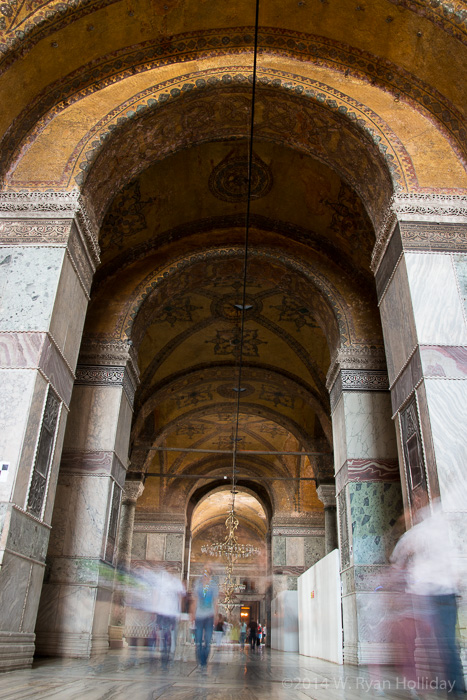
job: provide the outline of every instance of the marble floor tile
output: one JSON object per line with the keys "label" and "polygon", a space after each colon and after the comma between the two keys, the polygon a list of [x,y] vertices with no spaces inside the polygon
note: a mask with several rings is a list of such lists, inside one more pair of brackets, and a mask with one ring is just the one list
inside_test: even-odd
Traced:
{"label": "marble floor tile", "polygon": [[[362,667],[340,666],[317,659],[265,649],[259,651],[219,648],[212,651],[206,674],[201,674],[196,662],[193,647],[185,647],[168,669],[163,669],[158,658],[147,649],[137,650],[113,651],[91,660],[53,659],[36,659],[32,669],[0,674],[0,699],[5,700],[260,700],[373,700],[384,696],[388,700],[402,700],[410,698],[410,690],[393,669],[384,669],[378,674]],[[422,688],[423,700],[434,700],[443,696]]]}

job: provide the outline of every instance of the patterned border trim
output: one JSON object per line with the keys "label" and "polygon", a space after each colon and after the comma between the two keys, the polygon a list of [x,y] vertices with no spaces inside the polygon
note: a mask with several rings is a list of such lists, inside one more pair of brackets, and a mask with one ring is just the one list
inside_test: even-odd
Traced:
{"label": "patterned border trim", "polygon": [[284,575],[299,576],[304,573],[306,569],[305,566],[273,566],[273,575]]}
{"label": "patterned border trim", "polygon": [[302,527],[298,526],[294,527],[290,526],[274,526],[272,529],[272,536],[315,536],[324,537],[324,528],[312,527]]}
{"label": "patterned border trim", "polygon": [[76,189],[71,191],[37,192],[0,192],[0,218],[4,218],[41,219],[54,218],[68,216],[75,219],[80,234],[84,240],[95,270],[100,261],[100,249],[98,243],[98,226],[89,212],[79,191]]}
{"label": "patterned border trim", "polygon": [[106,477],[111,476],[122,489],[125,484],[126,469],[116,454],[112,451],[89,451],[63,452],[61,459],[60,469],[65,472],[80,474],[91,476]]}
{"label": "patterned border trim", "polygon": [[337,473],[335,478],[336,482],[336,491],[339,496],[345,487],[349,482],[372,481],[377,482],[381,481],[386,482],[399,482],[400,478],[399,463],[397,459],[388,459],[384,460],[374,459],[348,459],[342,466]]}
{"label": "patterned border trim", "polygon": [[121,386],[126,394],[131,406],[133,406],[136,389],[136,384],[127,368],[120,366],[77,365],[75,384],[80,385],[111,386]]}
{"label": "patterned border trim", "polygon": [[392,197],[382,223],[377,233],[377,239],[372,255],[371,270],[376,273],[389,243],[393,231],[397,222],[404,221],[421,222],[460,223],[467,224],[467,194],[399,193]]}
{"label": "patterned border trim", "polygon": [[134,527],[134,532],[143,532],[166,533],[170,533],[185,534],[185,524],[165,523],[141,523],[135,522]]}
{"label": "patterned border trim", "polygon": [[386,370],[350,369],[341,369],[333,384],[330,394],[331,411],[333,411],[340,397],[344,391],[387,391],[389,388],[389,380]]}

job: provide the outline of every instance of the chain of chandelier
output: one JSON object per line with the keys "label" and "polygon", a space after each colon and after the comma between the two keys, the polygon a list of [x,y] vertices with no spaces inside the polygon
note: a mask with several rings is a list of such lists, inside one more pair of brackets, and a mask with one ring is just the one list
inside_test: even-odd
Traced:
{"label": "chain of chandelier", "polygon": [[236,594],[244,590],[244,586],[236,584],[233,573],[235,565],[239,559],[246,559],[259,554],[259,549],[251,544],[238,542],[236,533],[239,523],[235,510],[237,458],[237,451],[239,427],[240,401],[242,390],[242,366],[245,319],[245,313],[250,307],[246,302],[249,227],[251,196],[253,153],[254,122],[258,44],[259,8],[259,0],[256,0],[252,87],[250,126],[249,135],[247,195],[246,200],[245,235],[242,299],[241,303],[235,304],[235,308],[240,312],[240,326],[238,360],[238,379],[237,386],[233,389],[236,393],[236,405],[235,420],[232,440],[233,444],[232,459],[232,498],[230,510],[225,522],[226,536],[223,541],[208,543],[201,547],[201,552],[210,556],[223,558],[225,562],[225,568],[226,574],[222,585],[223,597],[221,604],[230,614],[235,606],[240,604],[237,600]]}

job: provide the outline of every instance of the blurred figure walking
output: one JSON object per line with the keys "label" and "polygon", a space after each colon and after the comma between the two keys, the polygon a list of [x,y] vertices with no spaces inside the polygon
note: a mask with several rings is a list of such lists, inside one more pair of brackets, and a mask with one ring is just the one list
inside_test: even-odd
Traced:
{"label": "blurred figure walking", "polygon": [[448,523],[439,503],[433,503],[431,512],[428,507],[418,512],[419,522],[402,536],[394,549],[391,560],[394,565],[405,571],[407,582],[407,592],[412,595],[416,625],[428,627],[436,643],[443,671],[442,678],[436,675],[436,659],[430,658],[431,671],[438,688],[447,690],[448,695],[464,694],[465,690],[464,678],[456,636],[458,582],[455,563],[455,553],[450,543]]}
{"label": "blurred figure walking", "polygon": [[212,576],[212,572],[210,567],[206,566],[202,575],[195,584],[193,591],[193,603],[191,615],[195,625],[195,637],[198,661],[202,672],[205,672],[209,655],[211,641],[213,633],[214,620],[217,614],[218,591],[218,587]]}

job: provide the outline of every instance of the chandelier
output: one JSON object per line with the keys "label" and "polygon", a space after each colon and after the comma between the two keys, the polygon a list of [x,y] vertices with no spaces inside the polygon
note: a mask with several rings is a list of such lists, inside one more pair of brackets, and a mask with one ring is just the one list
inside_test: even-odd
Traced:
{"label": "chandelier", "polygon": [[219,557],[224,557],[227,563],[226,566],[227,571],[231,571],[235,562],[240,558],[246,558],[259,554],[259,549],[251,544],[244,544],[238,542],[235,532],[239,524],[239,520],[235,514],[234,505],[234,497],[232,501],[231,509],[225,522],[227,533],[225,539],[220,542],[215,542],[206,544],[201,547],[201,552],[210,556]]}

